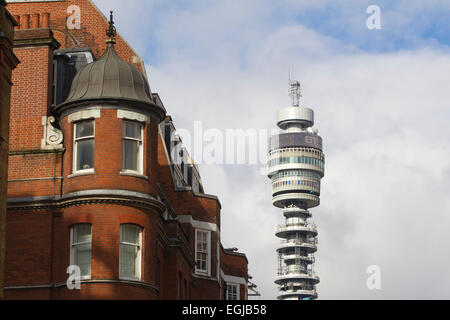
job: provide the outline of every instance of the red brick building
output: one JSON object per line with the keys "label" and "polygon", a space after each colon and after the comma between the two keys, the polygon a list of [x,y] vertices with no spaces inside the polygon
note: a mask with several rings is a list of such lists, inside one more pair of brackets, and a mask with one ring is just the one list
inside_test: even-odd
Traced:
{"label": "red brick building", "polygon": [[[90,0],[66,0],[68,1],[13,2],[8,7],[20,25],[14,33],[14,52],[22,62],[13,74],[14,85],[11,96],[10,139],[8,185],[5,281],[5,299],[246,299],[248,287],[247,259],[245,255],[222,247],[220,240],[221,226],[221,205],[218,198],[204,192],[198,169],[174,133],[175,128],[158,94],[150,91],[142,60],[115,30]],[[79,276],[81,283],[80,289],[71,289],[73,276]],[[107,44],[105,32],[109,29]]]}
{"label": "red brick building", "polygon": [[7,195],[6,191],[8,170],[8,148],[10,101],[10,91],[12,84],[11,80],[12,72],[19,62],[13,52],[13,39],[14,27],[17,23],[6,9],[6,1],[0,0],[0,298],[3,297],[3,280],[5,252],[5,237],[6,215],[6,203]]}

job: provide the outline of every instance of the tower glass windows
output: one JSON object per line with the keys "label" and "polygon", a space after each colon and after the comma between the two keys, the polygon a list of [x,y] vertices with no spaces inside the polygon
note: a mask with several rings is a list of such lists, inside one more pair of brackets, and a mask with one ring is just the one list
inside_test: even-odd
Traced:
{"label": "tower glass windows", "polygon": [[122,224],[120,227],[120,232],[119,273],[120,278],[123,279],[140,280],[141,276],[141,258],[142,228],[136,225],[130,224]]}
{"label": "tower glass windows", "polygon": [[94,169],[94,143],[95,127],[94,120],[88,120],[75,123],[74,128],[74,161],[74,165],[73,172],[84,171],[90,171]]}
{"label": "tower glass windows", "polygon": [[91,274],[91,266],[92,244],[92,226],[89,224],[76,224],[71,229],[71,245],[70,264],[75,265],[79,267],[81,272],[81,278],[84,279],[90,278]]}
{"label": "tower glass windows", "polygon": [[124,171],[133,171],[142,174],[143,172],[143,138],[142,140],[143,132],[143,125],[137,122],[129,121],[123,121],[123,146],[122,165]]}

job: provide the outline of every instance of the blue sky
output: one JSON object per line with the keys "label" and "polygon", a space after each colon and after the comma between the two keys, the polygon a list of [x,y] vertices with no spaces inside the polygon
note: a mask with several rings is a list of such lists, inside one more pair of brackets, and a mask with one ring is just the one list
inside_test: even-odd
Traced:
{"label": "blue sky", "polygon": [[[337,40],[355,49],[375,53],[403,50],[412,50],[425,46],[448,46],[450,42],[450,24],[448,20],[450,13],[450,4],[446,1],[367,1],[363,0],[337,1],[217,1],[146,1],[136,0],[127,3],[128,8],[122,8],[118,1],[95,1],[103,10],[116,9],[117,24],[127,39],[136,39],[134,46],[138,47],[145,59],[154,64],[164,63],[166,50],[191,50],[187,53],[200,55],[206,53],[204,41],[206,37],[212,43],[219,41],[223,44],[223,49],[227,51],[227,44],[244,52],[248,47],[257,44],[257,38],[248,44],[247,34],[269,34],[273,31],[286,26],[301,25],[320,34]],[[366,12],[367,7],[372,4],[380,6],[381,12],[382,30],[367,30],[366,21],[369,16]],[[128,18],[131,13],[135,18],[132,24],[127,24],[127,19],[123,19],[124,14]],[[133,35],[137,29],[144,30],[138,38]],[[169,40],[167,29],[171,31]],[[293,41],[302,41],[302,39],[293,39]]]}
{"label": "blue sky", "polygon": [[[321,205],[311,211],[319,231],[319,244],[315,268],[322,279],[318,289],[320,299],[434,299],[450,298],[450,257],[444,252],[450,252],[450,160],[450,50],[450,1],[438,0],[359,1],[315,0],[244,1],[228,0],[203,1],[93,0],[106,13],[115,10],[118,30],[144,60],[152,91],[159,93],[177,128],[192,131],[194,122],[201,120],[205,129],[275,129],[276,110],[290,104],[287,88],[289,68],[303,86],[303,104],[314,109],[317,127],[324,140],[326,159],[326,174],[322,184]],[[274,227],[282,221],[282,213],[271,205],[270,179],[260,174],[260,166],[227,165],[200,165],[206,192],[220,196],[222,207],[222,239],[227,247],[237,247],[248,255],[251,274],[265,299],[275,299],[276,249],[279,240],[274,236]],[[382,269],[382,291],[369,291],[366,286],[366,267],[376,264]],[[373,4],[381,8],[381,30],[367,30],[367,7]]]}

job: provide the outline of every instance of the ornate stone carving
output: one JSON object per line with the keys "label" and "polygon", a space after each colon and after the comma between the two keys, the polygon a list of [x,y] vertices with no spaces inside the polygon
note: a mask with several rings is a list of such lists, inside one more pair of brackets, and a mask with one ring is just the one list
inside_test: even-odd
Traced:
{"label": "ornate stone carving", "polygon": [[47,150],[59,150],[63,149],[63,135],[62,131],[53,126],[56,120],[54,116],[44,116],[42,119],[42,124],[44,127],[44,136],[41,142],[41,148]]}

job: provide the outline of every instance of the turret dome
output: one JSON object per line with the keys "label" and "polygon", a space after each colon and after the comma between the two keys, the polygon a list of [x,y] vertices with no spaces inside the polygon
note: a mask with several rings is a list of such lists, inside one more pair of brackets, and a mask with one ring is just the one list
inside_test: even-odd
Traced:
{"label": "turret dome", "polygon": [[85,107],[91,105],[117,105],[134,109],[138,109],[143,112],[153,114],[161,121],[165,115],[165,110],[154,102],[148,82],[146,78],[137,68],[121,59],[114,47],[114,43],[110,42],[103,56],[98,60],[87,65],[77,73],[72,83],[70,92],[66,100],[55,108],[54,112],[58,115],[64,114],[70,109],[77,107]]}

